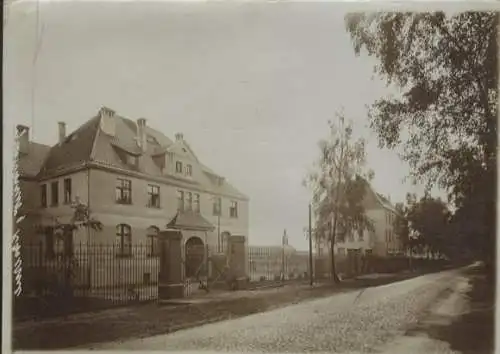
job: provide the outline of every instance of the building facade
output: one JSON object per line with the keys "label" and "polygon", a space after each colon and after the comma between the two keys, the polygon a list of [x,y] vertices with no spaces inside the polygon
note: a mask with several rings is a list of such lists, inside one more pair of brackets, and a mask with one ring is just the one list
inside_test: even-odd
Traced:
{"label": "building facade", "polygon": [[[227,237],[231,235],[244,236],[248,241],[248,229],[249,199],[235,188],[222,176],[201,163],[180,132],[173,141],[161,132],[148,126],[144,117],[134,121],[118,115],[111,109],[103,107],[97,115],[67,136],[65,123],[59,123],[59,142],[51,147],[30,142],[28,128],[20,126],[17,130],[26,132],[20,138],[19,166],[23,167],[20,180],[24,203],[24,213],[30,213],[30,218],[20,228],[26,242],[43,242],[46,253],[57,253],[72,248],[63,243],[68,242],[72,245],[111,245],[116,257],[133,258],[134,245],[139,245],[152,257],[158,257],[158,233],[168,227],[181,229],[185,245],[194,245],[206,247],[221,253],[226,251]],[[56,221],[63,223],[69,222],[73,214],[72,205],[77,201],[88,206],[91,217],[101,222],[104,228],[100,231],[81,229],[74,231],[70,240],[54,240],[52,235],[41,234],[34,225],[49,226]]]}
{"label": "building facade", "polygon": [[[392,204],[389,199],[380,194],[375,192],[368,182],[365,183],[365,196],[363,202],[366,215],[373,223],[374,230],[363,230],[351,232],[341,241],[337,241],[334,247],[335,252],[340,258],[347,256],[351,253],[360,254],[371,254],[384,257],[401,254],[403,251],[403,245],[395,230],[394,225],[398,212]],[[330,252],[328,242],[318,242],[316,245],[316,251],[321,256],[329,256]]]}

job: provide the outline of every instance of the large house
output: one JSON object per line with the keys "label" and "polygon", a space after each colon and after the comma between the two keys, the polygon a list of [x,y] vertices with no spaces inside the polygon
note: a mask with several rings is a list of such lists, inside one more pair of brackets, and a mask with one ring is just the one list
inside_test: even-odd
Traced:
{"label": "large house", "polygon": [[[336,254],[340,256],[344,256],[350,253],[371,254],[384,257],[403,253],[403,245],[394,229],[394,225],[398,212],[389,199],[374,191],[370,185],[366,180],[365,187],[365,196],[363,202],[366,215],[373,222],[374,230],[370,231],[366,229],[361,231],[350,232],[342,241],[337,241],[334,249]],[[316,246],[318,254],[326,256],[330,254],[329,247],[326,243],[319,242]]]}
{"label": "large house", "polygon": [[[45,254],[64,252],[77,244],[90,245],[100,244],[112,246],[116,257],[127,258],[133,257],[133,245],[143,244],[151,257],[157,256],[157,236],[159,231],[168,227],[175,227],[182,230],[184,244],[206,245],[218,252],[225,252],[228,235],[248,236],[248,198],[231,185],[226,179],[203,164],[179,132],[173,141],[161,132],[147,125],[146,119],[141,118],[134,121],[116,114],[113,110],[103,107],[98,114],[67,136],[65,123],[59,122],[59,141],[51,147],[29,141],[29,127],[18,126],[19,139],[19,158],[18,163],[23,204],[21,213],[27,216],[20,227],[24,244],[34,242],[43,244]],[[81,228],[62,241],[53,239],[53,235],[40,233],[38,226],[50,226],[57,220],[63,223],[68,222],[73,214],[71,206],[76,200],[88,206],[92,216],[103,224],[102,232]]]}

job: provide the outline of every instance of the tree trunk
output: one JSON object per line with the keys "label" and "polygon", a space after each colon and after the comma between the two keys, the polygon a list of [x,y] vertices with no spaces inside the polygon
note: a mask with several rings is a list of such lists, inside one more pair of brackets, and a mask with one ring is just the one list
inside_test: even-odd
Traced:
{"label": "tree trunk", "polygon": [[409,270],[412,271],[413,271],[412,262],[412,249],[413,248],[409,247]]}
{"label": "tree trunk", "polygon": [[334,255],[335,237],[336,221],[336,217],[335,217],[333,225],[333,231],[331,227],[330,230],[330,238],[331,242],[330,242],[331,262],[331,277],[334,283],[340,283],[340,279],[336,271],[335,257]]}

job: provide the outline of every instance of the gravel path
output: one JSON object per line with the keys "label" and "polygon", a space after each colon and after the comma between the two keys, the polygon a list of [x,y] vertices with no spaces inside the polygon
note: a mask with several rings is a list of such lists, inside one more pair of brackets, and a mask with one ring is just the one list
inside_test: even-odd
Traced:
{"label": "gravel path", "polygon": [[191,350],[251,352],[372,352],[377,348],[381,348],[390,340],[402,335],[406,329],[415,324],[420,314],[440,297],[443,291],[453,287],[457,280],[458,269],[424,276],[396,283],[310,301],[276,310],[169,334],[144,339],[110,343],[93,347],[92,349]]}

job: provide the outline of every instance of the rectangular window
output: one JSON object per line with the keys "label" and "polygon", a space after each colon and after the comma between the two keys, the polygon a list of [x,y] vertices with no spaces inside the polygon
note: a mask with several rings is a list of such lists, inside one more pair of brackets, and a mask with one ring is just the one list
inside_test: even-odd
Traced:
{"label": "rectangular window", "polygon": [[57,181],[51,183],[51,206],[57,206],[59,202],[59,196],[58,183]]}
{"label": "rectangular window", "polygon": [[230,217],[235,218],[239,217],[238,216],[238,206],[236,201],[232,201],[231,203],[230,210]]}
{"label": "rectangular window", "polygon": [[196,213],[200,213],[200,194],[195,194],[194,197],[194,210]]}
{"label": "rectangular window", "polygon": [[179,190],[177,193],[178,193],[178,211],[184,211],[184,192]]}
{"label": "rectangular window", "polygon": [[358,231],[358,237],[359,241],[363,241],[364,239],[364,232],[362,231],[365,231],[361,228],[359,228]]}
{"label": "rectangular window", "polygon": [[157,227],[149,227],[147,230],[147,247],[148,253],[146,254],[150,257],[156,257],[160,255],[159,250],[158,238],[159,230]]}
{"label": "rectangular window", "polygon": [[187,204],[186,206],[186,210],[191,211],[192,211],[192,205],[193,207],[192,203],[193,201],[192,197],[192,193],[191,192],[187,192],[186,199]]}
{"label": "rectangular window", "polygon": [[148,185],[148,205],[146,206],[153,208],[160,208],[160,187],[155,185]]}
{"label": "rectangular window", "polygon": [[176,164],[176,173],[181,173],[183,172],[183,168],[182,163],[181,161],[177,161]]}
{"label": "rectangular window", "polygon": [[222,206],[222,201],[220,197],[216,197],[214,200],[213,205],[213,215],[216,215],[221,216]]}
{"label": "rectangular window", "polygon": [[129,180],[119,178],[117,179],[116,190],[116,203],[121,204],[130,204],[132,203],[131,198],[131,181]]}
{"label": "rectangular window", "polygon": [[127,157],[127,164],[133,167],[137,167],[138,165],[138,158],[137,156],[128,154]]}
{"label": "rectangular window", "polygon": [[354,236],[354,232],[351,230],[349,230],[348,233],[348,238],[349,242],[354,242],[355,240]]}
{"label": "rectangular window", "polygon": [[64,180],[64,203],[66,204],[70,204],[72,199],[72,180],[69,178],[65,179]]}
{"label": "rectangular window", "polygon": [[186,176],[192,176],[192,165],[188,164],[186,166]]}
{"label": "rectangular window", "polygon": [[40,194],[41,202],[41,206],[42,208],[46,208],[47,206],[47,186],[48,185],[44,184],[39,187],[41,188],[40,190],[41,196]]}

